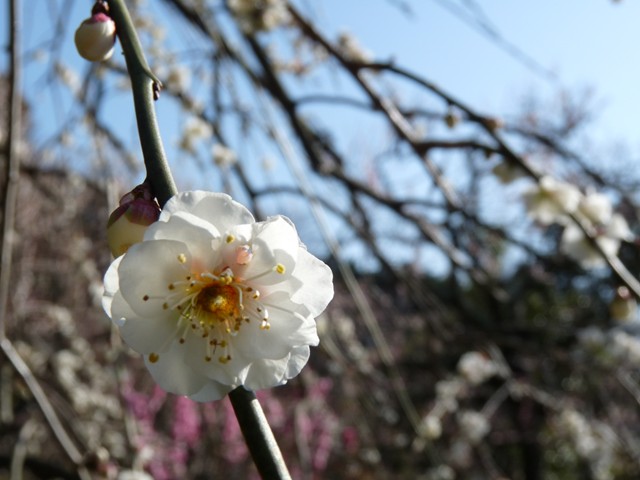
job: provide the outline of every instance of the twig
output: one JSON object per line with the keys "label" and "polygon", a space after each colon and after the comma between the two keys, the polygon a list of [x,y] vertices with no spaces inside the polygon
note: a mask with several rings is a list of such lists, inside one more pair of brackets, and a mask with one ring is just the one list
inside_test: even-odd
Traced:
{"label": "twig", "polygon": [[155,113],[154,100],[158,97],[162,84],[150,70],[143,53],[142,48],[128,11],[123,0],[109,0],[110,14],[116,25],[116,31],[122,47],[131,80],[139,135],[147,174],[147,178],[160,205],[163,206],[166,201],[177,193],[177,190],[165,154]]}
{"label": "twig", "polygon": [[78,473],[80,478],[90,480],[90,475],[86,468],[82,466],[83,456],[69,436],[48,399],[45,393],[27,365],[19,354],[15,349],[9,339],[3,338],[0,342],[0,346],[8,359],[15,369],[25,382],[34,397],[53,433],[67,455],[78,468]]}
{"label": "twig", "polygon": [[[155,114],[153,102],[158,96],[161,83],[151,72],[145,59],[135,29],[123,0],[109,0],[110,14],[116,24],[116,29],[123,49],[128,70],[131,78],[138,128],[144,156],[148,179],[161,206],[177,192],[166,158]],[[258,470],[264,479],[286,480],[291,478],[269,425],[262,409],[253,392],[237,387],[229,396],[247,444]]]}
{"label": "twig", "polygon": [[238,387],[229,394],[232,405],[244,437],[255,464],[262,478],[266,480],[290,480],[291,478],[279,448],[259,403],[253,392],[247,390],[242,387]]}
{"label": "twig", "polygon": [[20,480],[24,478],[24,466],[28,451],[28,443],[36,430],[36,423],[33,419],[29,419],[24,424],[21,429],[16,443],[14,447],[11,462],[10,480]]}
{"label": "twig", "polygon": [[20,38],[21,21],[19,15],[20,9],[19,0],[13,0],[9,1],[10,62],[8,80],[9,109],[7,123],[6,166],[3,205],[2,226],[0,230],[0,246],[1,250],[0,257],[0,338],[4,338],[6,334],[6,319],[8,311],[9,292],[10,288],[15,216],[17,202],[20,162],[17,147],[21,130],[21,114],[20,87],[21,83]]}

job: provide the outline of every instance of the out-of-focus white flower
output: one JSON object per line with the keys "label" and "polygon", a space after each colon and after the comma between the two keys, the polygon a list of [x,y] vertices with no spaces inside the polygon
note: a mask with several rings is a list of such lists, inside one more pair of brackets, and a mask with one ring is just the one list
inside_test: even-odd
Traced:
{"label": "out-of-focus white flower", "polygon": [[113,54],[116,35],[116,29],[114,21],[105,13],[99,12],[93,14],[91,17],[83,21],[76,31],[74,39],[77,50],[80,55],[87,60],[92,61],[104,61],[110,58]]}
{"label": "out-of-focus white flower", "polygon": [[455,471],[449,465],[442,464],[428,470],[424,476],[425,480],[455,480],[456,476]]}
{"label": "out-of-focus white flower", "polygon": [[592,192],[583,196],[580,200],[578,208],[578,214],[583,216],[588,221],[593,224],[605,224],[609,222],[612,216],[613,210],[610,199],[606,195],[596,192]]}
{"label": "out-of-focus white flower", "polygon": [[196,191],[179,194],[167,202],[158,221],[148,228],[142,242],[135,245],[112,263],[105,276],[104,308],[117,326],[126,343],[145,357],[145,362],[153,377],[165,390],[201,401],[219,399],[239,385],[254,390],[280,385],[299,373],[309,359],[310,347],[318,343],[314,318],[322,312],[333,296],[332,271],[301,245],[296,230],[286,218],[279,216],[257,223],[248,210],[225,194]]}
{"label": "out-of-focus white flower", "polygon": [[56,62],[54,66],[54,71],[62,83],[68,87],[75,95],[80,91],[82,83],[79,76],[75,70],[73,70],[62,63]]}
{"label": "out-of-focus white flower", "polygon": [[154,480],[152,476],[145,472],[140,470],[123,470],[118,473],[117,480]]}
{"label": "out-of-focus white flower", "polygon": [[440,419],[437,415],[433,414],[427,414],[421,421],[419,425],[419,431],[421,435],[429,439],[436,439],[440,437],[442,433],[442,424]]}
{"label": "out-of-focus white flower", "polygon": [[640,361],[640,339],[623,331],[615,331],[611,337],[611,341],[610,345],[611,351],[614,356],[622,361],[628,362],[632,364],[638,364]]}
{"label": "out-of-focus white flower", "polygon": [[372,54],[363,48],[359,43],[356,38],[346,31],[339,34],[338,41],[338,46],[343,55],[348,59],[354,61],[365,63],[370,61],[372,57]]}
{"label": "out-of-focus white flower", "polygon": [[579,340],[581,344],[588,348],[592,350],[599,350],[606,344],[607,338],[604,332],[599,328],[595,326],[591,326],[586,328],[579,331],[577,335]]}
{"label": "out-of-focus white flower", "polygon": [[480,352],[471,351],[462,355],[457,366],[458,371],[462,376],[464,378],[473,384],[480,384],[494,375],[499,372],[495,362]]}
{"label": "out-of-focus white flower", "polygon": [[168,87],[174,88],[180,91],[185,91],[189,88],[191,81],[191,73],[189,69],[185,66],[181,65],[175,65],[168,69],[166,76],[166,83]]}
{"label": "out-of-focus white flower", "polygon": [[231,149],[221,144],[214,144],[212,148],[212,154],[213,160],[215,164],[221,167],[227,167],[231,166],[236,163],[237,159],[235,152]]}
{"label": "out-of-focus white flower", "polygon": [[598,447],[597,439],[593,434],[591,426],[585,417],[575,410],[571,409],[567,409],[562,412],[559,419],[559,424],[562,428],[566,429],[570,436],[574,439],[577,452],[584,457],[588,457],[594,454]]}
{"label": "out-of-focus white flower", "polygon": [[285,24],[290,20],[290,16],[286,4],[283,0],[229,0],[228,5],[230,10],[238,20],[242,29],[248,32],[268,31]]}
{"label": "out-of-focus white flower", "polygon": [[[585,235],[582,229],[578,225],[572,224],[568,224],[564,230],[561,239],[560,250],[567,255],[580,263],[583,268],[588,269],[603,267],[607,264],[606,260]],[[609,257],[617,255],[622,240],[629,240],[633,237],[625,219],[619,214],[613,214],[606,225],[601,225],[594,228],[595,240],[607,257]]]}
{"label": "out-of-focus white flower", "polygon": [[458,377],[454,377],[449,379],[438,381],[435,386],[438,405],[442,408],[448,411],[455,411],[458,407],[458,403],[457,398],[466,384]]}
{"label": "out-of-focus white flower", "polygon": [[571,184],[555,180],[554,178],[547,176],[541,178],[537,185],[533,186],[523,193],[523,197],[526,205],[529,216],[534,220],[544,225],[549,225],[554,223],[565,224],[569,220],[567,215],[574,212],[577,208],[581,198],[581,194],[578,188]]}
{"label": "out-of-focus white flower", "polygon": [[473,455],[472,447],[466,439],[458,438],[450,446],[447,456],[448,461],[453,467],[462,469],[470,467],[473,461],[472,453]]}
{"label": "out-of-focus white flower", "polygon": [[593,478],[600,480],[610,480],[614,478],[612,471],[616,463],[616,451],[619,444],[617,436],[610,426],[596,419],[586,417],[575,409],[569,408],[562,411],[555,421],[555,431],[570,438],[577,454],[583,458],[589,465]]}
{"label": "out-of-focus white flower", "polygon": [[212,134],[212,128],[210,124],[199,117],[191,117],[186,123],[179,145],[181,149],[194,154],[196,150],[196,143],[200,140],[210,137]]}
{"label": "out-of-focus white flower", "polygon": [[469,410],[465,410],[458,415],[458,422],[464,436],[468,439],[470,443],[475,444],[477,443],[489,433],[490,429],[490,425],[486,416],[479,412]]}
{"label": "out-of-focus white flower", "polygon": [[614,321],[621,322],[628,322],[637,319],[637,315],[638,305],[635,296],[630,292],[628,288],[624,286],[620,286],[616,291],[616,295],[611,303],[609,308],[611,317]]}

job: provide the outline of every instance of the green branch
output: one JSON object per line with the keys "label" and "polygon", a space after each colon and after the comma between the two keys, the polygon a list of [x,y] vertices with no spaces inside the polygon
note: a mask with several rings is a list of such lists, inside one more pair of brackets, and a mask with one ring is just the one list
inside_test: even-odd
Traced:
{"label": "green branch", "polygon": [[177,189],[167,162],[155,114],[154,101],[157,97],[161,87],[161,83],[150,70],[143,53],[141,45],[126,6],[124,0],[108,0],[110,10],[109,14],[116,24],[116,32],[121,44],[131,81],[139,135],[147,174],[147,178],[160,205],[163,206],[166,201],[177,193]]}
{"label": "green branch", "polygon": [[[145,58],[136,32],[125,4],[124,0],[108,0],[110,10],[109,14],[116,24],[116,31],[121,44],[127,67],[131,80],[138,128],[147,174],[147,179],[160,205],[163,206],[177,191],[164,151],[155,113],[154,102],[160,91],[161,83],[150,70]],[[260,474],[264,479],[287,480],[291,478],[267,420],[261,407],[253,392],[247,391],[241,386],[231,392],[229,396],[249,450]]]}

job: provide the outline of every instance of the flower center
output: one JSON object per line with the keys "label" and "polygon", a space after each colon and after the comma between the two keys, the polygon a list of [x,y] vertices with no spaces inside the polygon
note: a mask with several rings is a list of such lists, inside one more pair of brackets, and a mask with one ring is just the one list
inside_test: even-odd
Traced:
{"label": "flower center", "polygon": [[[279,274],[285,274],[285,267],[281,264],[277,264],[268,270],[245,280],[236,278],[231,268],[225,266],[220,273],[196,273],[186,267],[187,260],[185,254],[179,254],[176,261],[185,266],[185,276],[178,280],[167,285],[167,293],[160,296],[143,295],[143,301],[148,301],[153,298],[163,300],[162,309],[173,310],[178,313],[175,336],[181,344],[185,343],[189,332],[205,341],[205,361],[210,362],[219,352],[218,361],[224,364],[231,360],[231,338],[236,336],[244,323],[259,322],[259,328],[266,331],[270,329],[269,315],[265,306],[260,300],[260,292],[246,283],[275,271]],[[252,252],[246,245],[237,249],[236,262],[243,266],[252,260]],[[149,354],[149,360],[153,363],[158,362],[159,356],[156,352]]]}
{"label": "flower center", "polygon": [[202,289],[196,298],[196,308],[203,312],[211,327],[216,322],[222,322],[236,319],[240,316],[240,312],[243,308],[240,302],[240,297],[238,287],[227,285],[217,285],[213,284]]}

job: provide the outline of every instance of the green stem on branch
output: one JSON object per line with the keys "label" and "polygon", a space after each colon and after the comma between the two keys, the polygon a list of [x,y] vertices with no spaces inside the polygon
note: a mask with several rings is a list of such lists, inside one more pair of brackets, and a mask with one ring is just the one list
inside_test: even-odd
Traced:
{"label": "green stem on branch", "polygon": [[251,455],[262,478],[270,480],[292,480],[276,441],[260,405],[254,393],[242,387],[238,387],[229,394],[232,405]]}
{"label": "green stem on branch", "polygon": [[121,44],[127,67],[131,80],[138,128],[148,180],[157,199],[161,206],[170,198],[175,195],[177,191],[165,154],[155,113],[154,102],[161,87],[161,83],[150,70],[143,53],[142,48],[124,0],[107,0],[110,8],[109,13],[116,25],[116,31]]}
{"label": "green stem on branch", "polygon": [[[124,0],[108,0],[110,15],[116,25],[117,34],[121,44],[127,67],[131,80],[138,128],[147,174],[147,178],[160,205],[163,206],[177,191],[164,151],[155,113],[154,103],[162,84],[150,70],[143,53],[141,45],[127,9]],[[263,411],[254,393],[238,387],[229,394],[230,399],[249,450],[259,472],[263,479],[290,480],[291,478],[279,448]]]}

